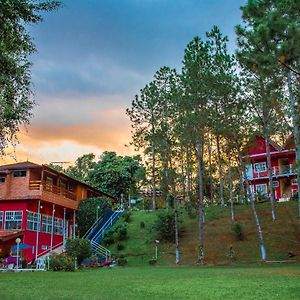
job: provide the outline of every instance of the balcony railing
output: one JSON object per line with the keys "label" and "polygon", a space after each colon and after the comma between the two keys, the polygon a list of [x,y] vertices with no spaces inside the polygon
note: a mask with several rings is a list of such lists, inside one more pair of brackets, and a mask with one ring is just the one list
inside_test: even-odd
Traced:
{"label": "balcony railing", "polygon": [[[272,176],[274,177],[287,175],[291,175],[295,173],[293,169],[293,165],[282,165],[280,166],[276,166],[271,168],[272,172]],[[253,179],[266,178],[268,177],[268,174],[267,169],[266,171],[260,172],[254,172],[253,175]]]}
{"label": "balcony railing", "polygon": [[63,188],[44,182],[43,182],[40,180],[29,181],[29,190],[38,190],[50,192],[54,194],[63,196],[64,197],[72,200],[76,200],[76,195],[74,192],[66,190],[67,189]]}

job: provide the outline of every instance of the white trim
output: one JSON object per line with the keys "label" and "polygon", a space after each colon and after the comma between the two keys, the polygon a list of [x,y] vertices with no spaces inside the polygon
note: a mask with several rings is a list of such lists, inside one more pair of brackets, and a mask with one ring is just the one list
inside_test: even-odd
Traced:
{"label": "white trim", "polygon": [[[294,147],[293,149],[290,149],[278,151],[270,152],[270,155],[281,153],[283,153],[295,151]],[[267,155],[266,151],[265,153],[254,154],[250,155],[243,156],[242,158],[248,158],[257,157],[265,155]]]}
{"label": "white trim", "polygon": [[[254,168],[254,173],[259,173],[268,171],[267,170],[267,165],[265,161],[263,162],[254,163],[253,170]],[[264,167],[263,169],[265,170],[258,170],[257,172],[256,167],[256,166],[260,166],[259,165]]]}

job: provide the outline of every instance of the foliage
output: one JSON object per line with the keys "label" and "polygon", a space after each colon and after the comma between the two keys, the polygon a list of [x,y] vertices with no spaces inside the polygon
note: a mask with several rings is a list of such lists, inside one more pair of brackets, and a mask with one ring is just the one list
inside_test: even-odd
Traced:
{"label": "foliage", "polygon": [[144,221],[141,221],[140,224],[140,228],[143,228],[141,229],[145,228],[145,224]]}
{"label": "foliage", "polygon": [[154,225],[154,229],[156,230],[158,239],[164,241],[175,242],[175,224],[174,213],[170,212],[161,212],[157,215],[157,219]]}
{"label": "foliage", "polygon": [[114,244],[115,241],[114,236],[114,232],[116,232],[112,229],[110,229],[106,231],[104,235],[104,237],[102,241],[103,244],[107,246],[112,245],[110,244]]}
{"label": "foliage", "polygon": [[117,239],[120,241],[125,240],[127,237],[127,229],[126,224],[120,224],[116,229]]}
{"label": "foliage", "polygon": [[117,246],[117,250],[120,251],[124,250],[125,248],[124,244],[122,244],[118,243]]}
{"label": "foliage", "polygon": [[128,223],[131,222],[131,218],[132,214],[130,211],[126,211],[123,215],[124,221]]}
{"label": "foliage", "polygon": [[0,2],[1,19],[0,20],[0,85],[1,89],[0,96],[0,118],[1,122],[0,131],[0,153],[3,154],[4,149],[10,142],[14,143],[21,124],[28,124],[32,115],[31,113],[34,103],[32,99],[31,84],[31,64],[29,60],[30,55],[36,51],[35,46],[29,33],[29,25],[36,24],[42,21],[42,13],[46,11],[51,11],[57,9],[60,5],[60,1],[43,1],[21,0],[9,0]]}
{"label": "foliage", "polygon": [[189,217],[191,218],[195,218],[197,215],[197,211],[194,204],[192,204],[194,203],[190,201],[187,201],[184,203],[184,207],[187,212]]}
{"label": "foliage", "polygon": [[237,222],[235,222],[232,226],[232,231],[234,234],[236,238],[236,239],[241,241],[244,240],[244,230],[241,224]]}
{"label": "foliage", "polygon": [[77,238],[75,239],[68,239],[66,245],[66,252],[68,256],[75,258],[77,258],[77,261],[79,265],[80,265],[82,261],[86,258],[90,257],[92,254],[92,249],[90,241],[85,239]]}
{"label": "foliage", "polygon": [[126,258],[123,256],[117,259],[117,265],[120,266],[126,266],[128,262]]}
{"label": "foliage", "polygon": [[157,263],[157,259],[155,258],[151,258],[149,261],[149,265],[156,265]]}
{"label": "foliage", "polygon": [[64,253],[62,253],[58,255],[56,254],[52,254],[50,258],[50,269],[54,271],[75,271],[75,261],[74,257],[69,256]]}
{"label": "foliage", "polygon": [[111,207],[111,200],[106,198],[97,197],[95,198],[91,198],[80,201],[78,208],[78,221],[79,233],[81,237],[85,234],[87,230],[91,227],[96,220],[97,212],[98,210],[98,216],[99,218],[103,214],[105,209]]}

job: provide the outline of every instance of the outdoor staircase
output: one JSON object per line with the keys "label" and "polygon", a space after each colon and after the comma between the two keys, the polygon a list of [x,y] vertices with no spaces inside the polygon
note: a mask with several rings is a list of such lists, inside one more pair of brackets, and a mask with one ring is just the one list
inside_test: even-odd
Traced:
{"label": "outdoor staircase", "polygon": [[125,210],[121,209],[114,211],[110,209],[106,209],[103,216],[97,220],[95,222],[85,234],[83,237],[91,242],[92,250],[94,255],[99,256],[106,259],[107,260],[111,258],[111,252],[100,244],[104,237],[105,233],[119,218],[123,213],[124,211]]}

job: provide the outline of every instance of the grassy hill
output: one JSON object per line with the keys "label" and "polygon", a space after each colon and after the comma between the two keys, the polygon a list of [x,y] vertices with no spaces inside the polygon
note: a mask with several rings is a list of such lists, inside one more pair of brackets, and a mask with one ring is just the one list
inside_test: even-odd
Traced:
{"label": "grassy hill", "polygon": [[[211,206],[206,209],[206,219],[204,236],[205,242],[205,260],[207,264],[218,265],[231,263],[228,255],[230,245],[234,246],[233,247],[235,259],[233,263],[242,264],[256,263],[260,261],[260,254],[256,230],[251,211],[249,205],[240,205],[235,207],[236,219],[243,227],[245,238],[243,241],[238,241],[231,230],[230,215],[229,207]],[[299,221],[297,215],[297,202],[277,203],[277,219],[274,223],[271,219],[270,204],[266,203],[257,204],[257,208],[260,218],[266,246],[268,260],[300,260],[300,230]],[[157,234],[153,227],[159,211],[154,212],[138,211],[132,211],[131,220],[127,225],[128,238],[124,241],[114,243],[109,248],[115,256],[123,255],[127,258],[129,265],[136,266],[148,264],[149,259],[153,257],[155,252],[155,248],[154,241]],[[197,238],[198,222],[197,218],[190,218],[183,208],[181,218],[180,250],[181,254],[180,261],[180,265],[191,265],[195,264],[197,253]],[[158,264],[168,266],[174,265],[175,261],[175,248],[174,244],[161,242],[159,246]],[[118,252],[117,245],[119,243],[125,246],[124,250]],[[113,226],[115,227],[124,222],[123,217]],[[292,251],[295,257],[289,259],[288,252]],[[145,228],[141,228],[140,223],[145,222]]]}

